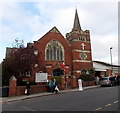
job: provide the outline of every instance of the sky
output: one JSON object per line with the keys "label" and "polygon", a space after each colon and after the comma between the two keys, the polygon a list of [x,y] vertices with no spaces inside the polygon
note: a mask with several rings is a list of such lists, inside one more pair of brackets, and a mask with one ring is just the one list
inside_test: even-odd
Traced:
{"label": "sky", "polygon": [[117,65],[118,63],[118,1],[116,0],[101,0],[101,2],[97,2],[97,0],[64,0],[40,0],[41,2],[34,0],[35,1],[26,0],[26,3],[24,0],[18,1],[20,0],[11,0],[11,3],[6,0],[3,0],[5,1],[0,0],[0,40],[1,38],[0,45],[1,50],[0,53],[0,63],[5,57],[6,47],[12,47],[12,44],[14,44],[16,38],[20,40],[24,40],[25,47],[28,42],[38,41],[37,40],[39,39],[52,28],[56,26],[63,36],[65,37],[65,34],[71,31],[73,27],[73,25],[75,14],[75,10],[77,7],[78,14],[80,21],[81,27],[83,31],[88,30],[90,30],[90,34],[92,51],[92,59],[96,61],[100,61],[108,63],[111,63],[110,54],[110,47],[113,47],[112,52],[112,58],[113,64]]}

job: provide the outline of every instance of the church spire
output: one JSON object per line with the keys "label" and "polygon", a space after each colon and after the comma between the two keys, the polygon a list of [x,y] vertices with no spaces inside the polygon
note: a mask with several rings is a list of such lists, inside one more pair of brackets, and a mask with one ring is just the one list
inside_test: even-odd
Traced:
{"label": "church spire", "polygon": [[73,29],[71,30],[76,30],[80,31],[81,29],[81,28],[78,15],[77,10],[78,9],[76,9],[74,21]]}

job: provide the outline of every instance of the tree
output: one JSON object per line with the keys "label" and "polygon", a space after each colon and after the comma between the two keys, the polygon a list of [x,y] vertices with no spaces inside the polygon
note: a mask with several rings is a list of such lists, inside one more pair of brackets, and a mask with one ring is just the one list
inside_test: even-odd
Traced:
{"label": "tree", "polygon": [[17,78],[18,82],[22,80],[22,76],[23,77],[27,76],[25,75],[29,73],[30,74],[32,70],[32,67],[38,62],[37,55],[36,57],[34,53],[35,49],[36,48],[31,47],[33,48],[26,47],[28,48],[20,48],[15,52],[10,56],[12,57],[6,58],[4,59],[2,63],[2,69],[3,71],[2,76],[3,86],[4,84],[8,85],[10,77],[13,75]]}
{"label": "tree", "polygon": [[96,69],[92,68],[87,71],[90,73],[84,73],[80,75],[80,78],[85,81],[93,81],[95,77],[95,70]]}

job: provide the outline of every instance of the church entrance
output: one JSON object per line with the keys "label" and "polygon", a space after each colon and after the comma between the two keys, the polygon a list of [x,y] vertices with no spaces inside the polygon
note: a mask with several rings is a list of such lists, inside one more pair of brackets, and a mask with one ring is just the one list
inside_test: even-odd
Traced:
{"label": "church entrance", "polygon": [[57,76],[64,75],[64,71],[62,69],[58,68],[54,69],[53,70],[53,76]]}

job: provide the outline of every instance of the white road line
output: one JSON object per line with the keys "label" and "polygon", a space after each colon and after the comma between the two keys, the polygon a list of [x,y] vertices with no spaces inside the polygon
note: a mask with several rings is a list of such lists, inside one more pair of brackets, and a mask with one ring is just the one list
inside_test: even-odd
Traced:
{"label": "white road line", "polygon": [[111,104],[106,104],[108,105],[104,105],[107,107],[113,105]]}
{"label": "white road line", "polygon": [[115,104],[119,102],[120,101],[114,101],[113,103]]}
{"label": "white road line", "polygon": [[96,111],[103,109],[100,107],[96,109],[94,110]]}

